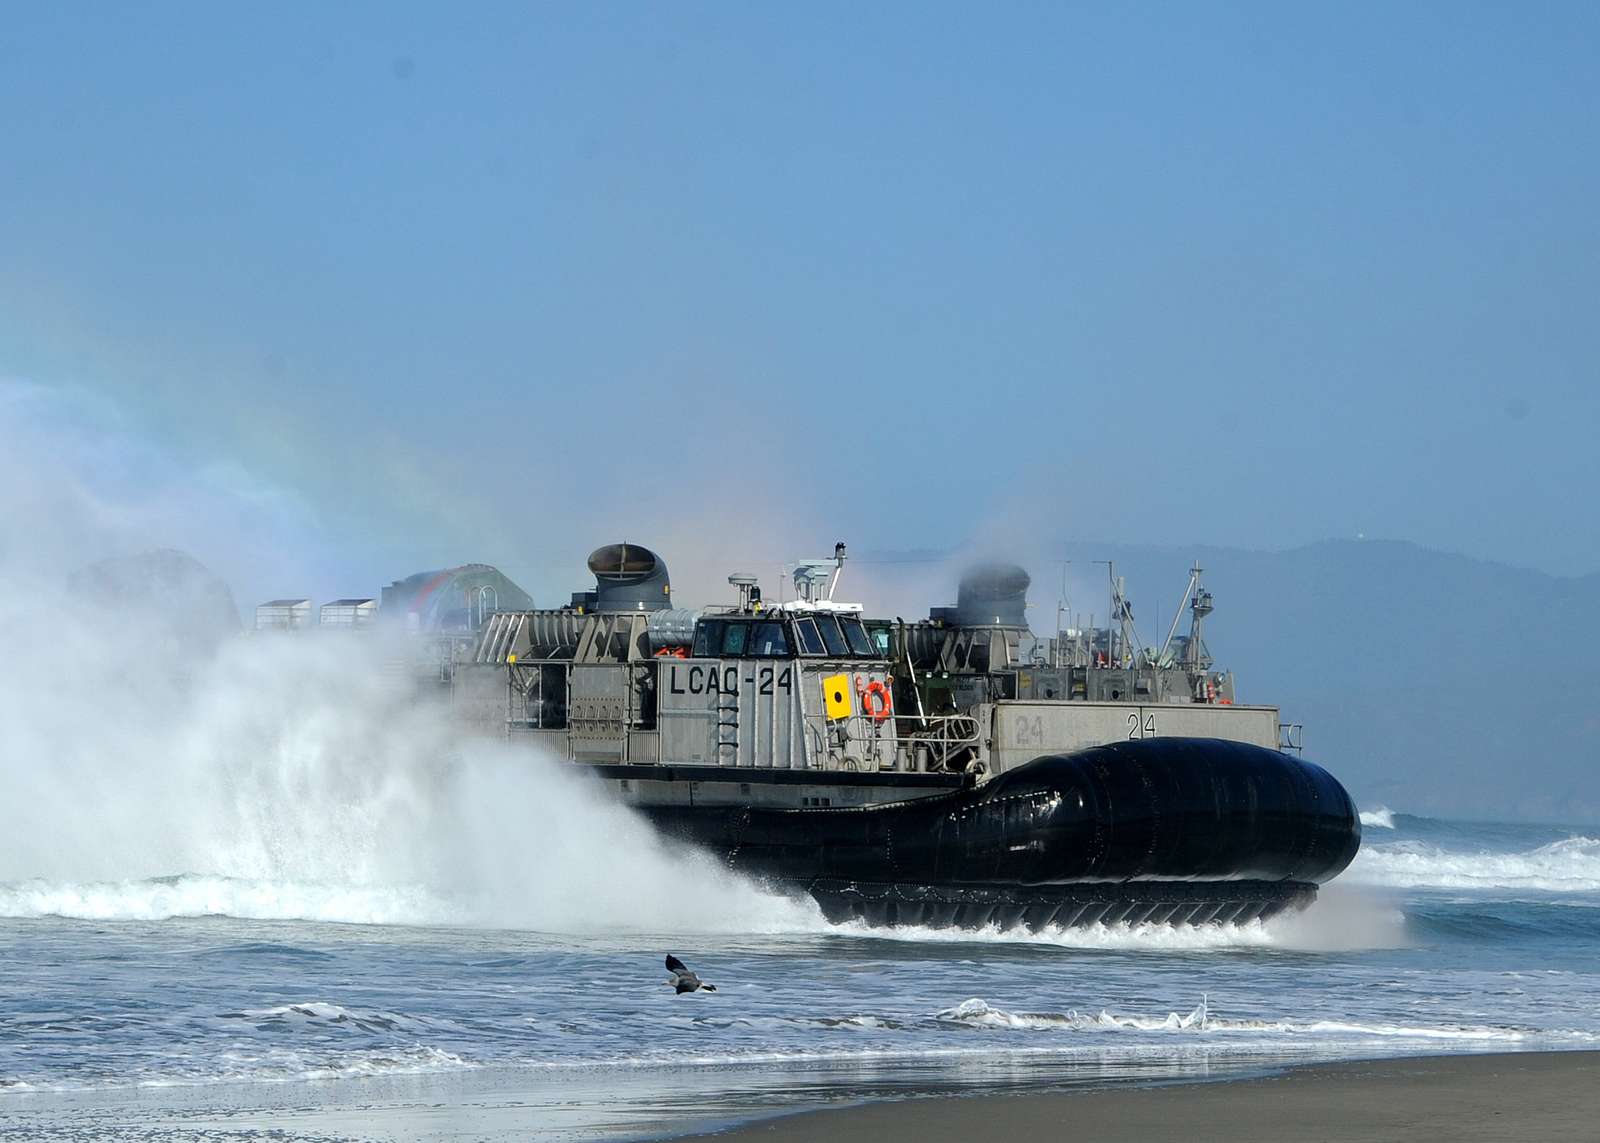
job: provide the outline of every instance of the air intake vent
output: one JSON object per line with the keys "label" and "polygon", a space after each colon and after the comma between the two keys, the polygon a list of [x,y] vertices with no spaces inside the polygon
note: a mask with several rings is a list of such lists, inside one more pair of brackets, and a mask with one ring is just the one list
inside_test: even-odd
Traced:
{"label": "air intake vent", "polygon": [[600,547],[590,555],[587,565],[597,580],[594,609],[600,612],[638,611],[653,612],[671,607],[669,573],[663,560],[648,549],[638,545],[619,543]]}

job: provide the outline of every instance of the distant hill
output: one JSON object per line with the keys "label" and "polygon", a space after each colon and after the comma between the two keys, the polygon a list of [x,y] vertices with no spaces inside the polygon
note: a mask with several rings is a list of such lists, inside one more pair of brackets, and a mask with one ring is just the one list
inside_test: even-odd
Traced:
{"label": "distant hill", "polygon": [[[1384,805],[1414,813],[1600,823],[1600,699],[1588,661],[1600,643],[1600,574],[1567,579],[1397,542],[1329,541],[1278,553],[1229,549],[1070,544],[1066,553],[1082,593],[1105,581],[1094,560],[1114,559],[1134,601],[1142,638],[1159,643],[1178,601],[1189,562],[1198,557],[1217,602],[1206,639],[1220,666],[1236,670],[1242,700],[1277,703],[1286,720],[1304,723],[1305,755],[1329,767],[1365,806]],[[1036,574],[1031,617],[1036,630],[1053,628],[1058,562],[1028,561]],[[1072,601],[1075,610],[1105,615],[1104,591]]]}
{"label": "distant hill", "polygon": [[1103,625],[1109,608],[1105,560],[1126,579],[1142,640],[1159,645],[1172,619],[1192,562],[1198,558],[1216,602],[1205,636],[1219,667],[1235,670],[1241,701],[1277,704],[1285,721],[1303,723],[1305,755],[1333,770],[1362,805],[1444,816],[1600,824],[1600,691],[1592,687],[1589,658],[1600,645],[1600,574],[1566,578],[1393,541],[1326,541],[1277,553],[1203,546],[1139,546],[1082,541],[1040,542],[1032,552],[990,546],[977,553],[873,552],[847,571],[846,594],[888,614],[925,615],[927,605],[953,603],[960,568],[987,559],[1016,560],[1033,573],[1028,616],[1037,634],[1053,632],[1065,558],[1073,613]]}
{"label": "distant hill", "polygon": [[123,617],[130,625],[137,623],[145,637],[157,635],[175,647],[193,652],[208,649],[240,628],[238,613],[228,585],[188,553],[170,549],[160,549],[102,560],[69,575],[67,585],[72,592],[109,609],[112,615]]}

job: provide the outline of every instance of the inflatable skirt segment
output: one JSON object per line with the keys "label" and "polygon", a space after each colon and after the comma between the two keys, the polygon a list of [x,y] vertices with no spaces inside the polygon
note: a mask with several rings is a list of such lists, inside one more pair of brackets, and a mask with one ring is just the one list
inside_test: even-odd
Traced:
{"label": "inflatable skirt segment", "polygon": [[666,832],[719,853],[731,869],[813,895],[831,920],[978,928],[1126,923],[1232,923],[1263,918],[1313,901],[1317,887],[1346,869],[1360,845],[1360,819],[1350,796],[1326,770],[1297,756],[1237,742],[1210,739],[1152,738],[1037,758],[984,784],[952,792],[873,806],[823,809],[771,809],[749,806],[657,806],[647,813]]}

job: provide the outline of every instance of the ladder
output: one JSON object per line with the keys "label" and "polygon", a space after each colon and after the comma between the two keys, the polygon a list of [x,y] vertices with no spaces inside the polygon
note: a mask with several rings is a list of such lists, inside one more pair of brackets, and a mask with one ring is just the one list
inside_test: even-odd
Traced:
{"label": "ladder", "polygon": [[724,692],[719,694],[715,708],[716,720],[716,760],[718,765],[737,765],[739,756],[739,731],[740,693],[736,690],[731,693]]}

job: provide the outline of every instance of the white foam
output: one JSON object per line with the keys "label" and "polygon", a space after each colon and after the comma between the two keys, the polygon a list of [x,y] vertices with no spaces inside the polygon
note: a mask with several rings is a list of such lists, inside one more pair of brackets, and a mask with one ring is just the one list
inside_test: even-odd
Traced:
{"label": "white foam", "polygon": [[835,935],[925,943],[957,944],[970,942],[1049,945],[1063,948],[1198,951],[1277,946],[1280,942],[1273,930],[1261,922],[1221,925],[1098,924],[1079,927],[1050,926],[1034,931],[1021,926],[1002,928],[993,925],[978,929],[938,928],[915,926],[875,927],[862,920],[852,920],[832,927]]}
{"label": "white foam", "polygon": [[1369,828],[1394,829],[1393,811],[1386,807],[1380,806],[1370,810],[1362,810],[1359,814],[1360,825]]}
{"label": "white foam", "polygon": [[[473,924],[552,931],[773,932],[814,930],[821,916],[813,905],[766,894],[708,857],[671,845],[574,766],[510,744],[461,739],[449,715],[394,687],[373,665],[408,650],[379,639],[259,638],[228,641],[210,661],[163,661],[155,651],[126,686],[120,664],[113,679],[72,678],[104,658],[104,630],[138,646],[137,617],[108,616],[11,593],[0,580],[0,627],[18,644],[0,664],[0,723],[8,729],[0,776],[8,794],[0,810],[0,915],[124,920],[210,915],[386,924]],[[87,690],[95,695],[95,717],[84,717],[78,697]]]}
{"label": "white foam", "polygon": [[1188,1014],[1170,1013],[1163,1017],[1116,1016],[1104,1010],[1096,1014],[1081,1014],[1073,1010],[1062,1013],[1014,1013],[991,1005],[982,999],[974,998],[937,1014],[938,1019],[970,1026],[1008,1028],[1032,1030],[1062,1030],[1081,1031],[1113,1029],[1149,1031],[1206,1028],[1208,1016],[1205,1002]]}
{"label": "white foam", "polygon": [[1442,888],[1472,890],[1512,889],[1568,893],[1600,892],[1600,839],[1575,835],[1524,852],[1502,853],[1487,851],[1457,852],[1413,840],[1364,845],[1346,875],[1351,881],[1404,888]]}
{"label": "white foam", "polygon": [[1273,948],[1306,951],[1321,951],[1400,947],[1406,944],[1403,916],[1398,910],[1346,885],[1324,886],[1315,902],[1303,911],[1284,912],[1270,920],[1221,925],[1101,924],[1072,928],[1054,926],[1032,931],[1020,926],[1002,929],[994,925],[977,930],[912,926],[874,927],[858,919],[831,928],[834,935],[924,943],[957,944],[973,942],[1054,946],[1066,949],[1092,949],[1165,952],[1206,952],[1250,948]]}
{"label": "white foam", "polygon": [[482,1064],[430,1045],[414,1045],[331,1053],[292,1049],[272,1049],[256,1054],[237,1050],[219,1054],[213,1070],[195,1070],[141,1078],[136,1085],[142,1087],[186,1086],[246,1082],[282,1083],[311,1080],[330,1080],[433,1073],[477,1069]]}
{"label": "white foam", "polygon": [[189,1059],[167,1059],[159,1072],[142,1074],[124,1072],[52,1082],[0,1081],[0,1091],[78,1092],[126,1088],[177,1088],[249,1083],[271,1084],[441,1073],[480,1069],[484,1064],[424,1043],[391,1047],[336,1051],[309,1049],[267,1048],[258,1053],[237,1049]]}
{"label": "white foam", "polygon": [[316,1001],[307,1001],[291,1004],[280,1005],[262,1009],[245,1009],[241,1015],[255,1019],[296,1015],[324,1019],[337,1019],[351,1015],[349,1010],[339,1005]]}
{"label": "white foam", "polygon": [[68,586],[71,570],[94,559],[159,546],[177,546],[297,581],[299,568],[339,562],[319,546],[291,551],[315,534],[262,508],[283,498],[239,473],[219,482],[179,464],[45,391],[0,382],[0,510],[8,529],[0,544],[0,718],[0,913],[136,920],[209,915],[386,923],[470,923],[561,931],[766,932],[816,926],[817,910],[763,893],[715,863],[666,844],[640,819],[608,799],[578,767],[505,744],[464,739],[456,719],[399,683],[417,646],[388,631],[175,639],[170,611],[185,601],[106,600]]}
{"label": "white foam", "polygon": [[1190,1032],[1223,1035],[1271,1034],[1318,1037],[1343,1037],[1454,1041],[1521,1042],[1529,1035],[1522,1030],[1481,1026],[1435,1026],[1320,1020],[1306,1021],[1221,1018],[1211,1014],[1205,1001],[1188,1013],[1171,1012],[1160,1016],[1127,1015],[1109,1012],[1015,1013],[974,998],[937,1014],[939,1020],[976,1028],[995,1028],[1058,1032]]}
{"label": "white foam", "polygon": [[321,1001],[303,1001],[259,1009],[247,1009],[224,1018],[249,1021],[259,1027],[283,1025],[361,1033],[404,1034],[426,1034],[437,1026],[436,1022],[423,1018],[373,1010],[361,1010]]}
{"label": "white foam", "polygon": [[465,924],[470,918],[458,907],[450,905],[422,887],[365,887],[309,884],[191,875],[138,881],[87,883],[33,881],[0,886],[0,916],[30,918],[53,916],[75,919],[117,921],[157,921],[183,917],[223,916],[259,920],[301,920],[369,924]]}

